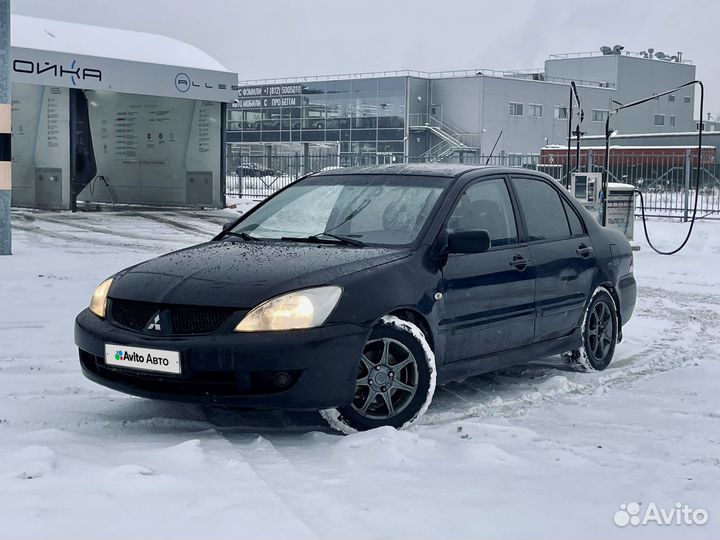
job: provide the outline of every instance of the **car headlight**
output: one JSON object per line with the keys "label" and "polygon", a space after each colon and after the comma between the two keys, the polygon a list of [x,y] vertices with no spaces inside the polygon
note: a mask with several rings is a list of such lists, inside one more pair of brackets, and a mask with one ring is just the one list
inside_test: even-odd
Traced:
{"label": "car headlight", "polygon": [[101,318],[105,318],[107,303],[107,298],[113,279],[109,278],[101,283],[94,292],[90,304],[90,311]]}
{"label": "car headlight", "polygon": [[342,288],[335,286],[326,286],[301,290],[285,294],[269,300],[252,309],[235,328],[235,332],[251,332],[288,330],[312,328],[323,324],[337,304],[342,293]]}

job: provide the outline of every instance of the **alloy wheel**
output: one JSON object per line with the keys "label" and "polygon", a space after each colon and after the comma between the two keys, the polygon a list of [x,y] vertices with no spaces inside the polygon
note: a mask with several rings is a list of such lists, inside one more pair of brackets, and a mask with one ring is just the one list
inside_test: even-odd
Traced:
{"label": "alloy wheel", "polygon": [[400,413],[410,404],[418,388],[418,368],[416,360],[411,351],[400,342],[391,338],[382,338],[368,341],[364,348],[358,372],[355,397],[351,407],[358,413],[368,418],[379,420],[390,418]]}
{"label": "alloy wheel", "polygon": [[615,332],[614,323],[611,310],[605,301],[598,301],[594,306],[588,316],[586,332],[586,344],[587,352],[591,354],[594,360],[601,364],[611,352]]}

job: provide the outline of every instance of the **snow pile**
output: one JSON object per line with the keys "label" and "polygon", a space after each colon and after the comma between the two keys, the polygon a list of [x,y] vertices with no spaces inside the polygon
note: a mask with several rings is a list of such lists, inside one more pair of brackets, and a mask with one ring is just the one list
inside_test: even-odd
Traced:
{"label": "snow pile", "polygon": [[[673,257],[660,257],[644,247],[636,256],[639,297],[635,317],[627,326],[614,363],[603,373],[568,372],[556,357],[437,388],[434,401],[421,421],[405,432],[387,428],[345,436],[330,432],[317,413],[289,414],[273,411],[243,413],[128,397],[86,381],[80,373],[72,335],[73,317],[86,306],[93,288],[107,276],[132,263],[212,237],[237,211],[64,214],[13,211],[15,254],[0,261],[0,538],[381,538],[635,538],[717,538],[720,534],[720,445],[718,328],[720,324],[720,277],[716,270],[720,246],[720,222],[699,222],[688,249]],[[707,510],[710,518],[704,526],[656,525],[618,527],[612,520],[621,505],[633,502],[672,509],[676,502]],[[668,247],[683,236],[687,225],[652,221],[651,232]]]}

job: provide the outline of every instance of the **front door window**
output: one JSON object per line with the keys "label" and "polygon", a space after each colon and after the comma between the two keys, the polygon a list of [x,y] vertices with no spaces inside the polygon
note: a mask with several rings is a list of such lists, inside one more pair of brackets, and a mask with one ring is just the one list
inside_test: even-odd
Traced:
{"label": "front door window", "polygon": [[496,247],[512,245],[518,242],[517,230],[509,194],[504,179],[492,179],[471,185],[461,197],[448,222],[448,228],[450,232],[460,231],[479,230],[483,229],[489,231],[491,242],[491,249]]}

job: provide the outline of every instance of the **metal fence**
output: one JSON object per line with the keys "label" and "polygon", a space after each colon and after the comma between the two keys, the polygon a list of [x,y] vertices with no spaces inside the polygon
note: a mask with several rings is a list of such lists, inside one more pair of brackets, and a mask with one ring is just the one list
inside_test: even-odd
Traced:
{"label": "metal fence", "polygon": [[[321,154],[304,156],[300,154],[294,155],[234,155],[227,167],[226,194],[229,197],[260,199],[270,196],[275,192],[309,173],[345,167],[381,164],[401,163],[405,161],[402,156],[377,154]],[[489,156],[479,156],[472,154],[450,156],[443,159],[440,163],[458,163],[512,167],[520,167],[538,169],[539,154],[512,154]],[[546,168],[539,169],[547,172]]]}
{"label": "metal fence", "polygon": [[[632,184],[643,193],[646,215],[660,217],[673,217],[687,219],[691,217],[696,194],[697,168],[697,159],[685,158],[679,159],[673,156],[636,155],[613,159],[611,152],[609,171],[610,181],[614,181]],[[720,165],[716,162],[701,163],[698,199],[698,217],[720,218]],[[605,167],[593,163],[591,169],[600,173]],[[638,206],[636,213],[641,212]]]}
{"label": "metal fence", "polygon": [[235,159],[235,163],[227,166],[226,195],[232,197],[260,199],[265,198],[305,175],[310,173],[340,167],[338,156],[329,154],[303,156],[297,155],[265,156],[240,156]]}
{"label": "metal fence", "polygon": [[[631,184],[644,193],[646,215],[657,217],[686,218],[691,216],[695,197],[695,181],[697,157],[689,152],[685,155],[648,153],[639,154],[614,154],[611,150],[609,172],[611,181]],[[229,197],[264,198],[308,173],[343,167],[391,162],[403,162],[396,155],[389,159],[381,155],[342,155],[323,154],[306,156],[300,155],[234,157],[234,163],[228,165],[226,193]],[[473,154],[448,156],[440,162],[523,168],[542,171],[564,183],[566,171],[565,165],[536,154],[506,154],[491,156],[480,156]],[[702,161],[698,207],[698,217],[720,219],[720,164],[713,155],[711,159],[704,157]],[[590,153],[581,156],[580,170],[602,172],[604,165],[604,156],[597,152],[595,156]],[[637,215],[641,211],[638,204]]]}
{"label": "metal fence", "polygon": [[[696,151],[682,149],[663,153],[656,152],[631,153],[627,150],[611,150],[609,164],[609,181],[631,184],[643,193],[646,216],[687,219],[691,217],[695,200],[698,158]],[[698,201],[698,218],[720,218],[720,163],[716,160],[715,153],[703,151],[701,162]],[[592,172],[604,172],[604,151],[583,153],[580,160],[580,170]],[[564,182],[565,164],[555,164],[553,176]],[[539,168],[548,168],[554,165],[540,164]],[[635,215],[640,215],[641,210],[638,204]],[[544,155],[542,161],[548,161]],[[572,165],[576,165],[573,158]]]}

